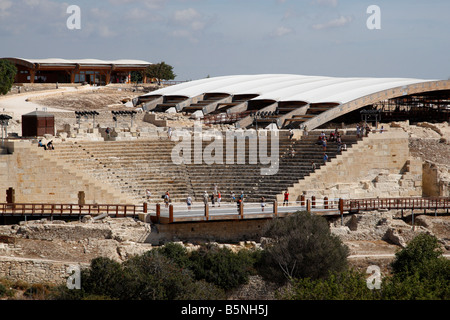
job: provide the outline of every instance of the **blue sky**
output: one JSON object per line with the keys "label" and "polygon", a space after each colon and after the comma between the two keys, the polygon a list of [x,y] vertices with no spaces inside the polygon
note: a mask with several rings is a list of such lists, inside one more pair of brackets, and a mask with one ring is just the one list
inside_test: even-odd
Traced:
{"label": "blue sky", "polygon": [[[446,0],[401,0],[397,1],[377,0],[366,1],[336,0],[111,0],[92,1],[23,0],[0,0],[0,57],[55,58],[140,59],[155,63],[163,61],[173,66],[178,81],[233,74],[280,73],[335,76],[406,77],[429,79],[450,79],[450,1]],[[68,30],[66,23],[70,15],[66,12],[68,5],[78,5],[81,10],[81,30]],[[370,15],[366,11],[370,5],[378,5],[381,13],[381,30],[369,30],[365,24]]]}

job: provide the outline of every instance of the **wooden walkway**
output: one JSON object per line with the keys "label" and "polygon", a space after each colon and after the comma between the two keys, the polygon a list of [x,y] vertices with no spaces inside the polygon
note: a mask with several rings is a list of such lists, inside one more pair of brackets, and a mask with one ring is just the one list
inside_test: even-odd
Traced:
{"label": "wooden walkway", "polygon": [[127,217],[138,218],[139,214],[150,214],[151,222],[166,224],[172,223],[229,220],[270,219],[277,217],[283,217],[298,211],[309,211],[313,214],[327,216],[342,216],[346,214],[362,213],[366,211],[381,210],[411,210],[412,214],[416,210],[423,210],[425,214],[430,212],[447,214],[450,207],[450,197],[416,198],[389,198],[355,199],[334,199],[330,200],[326,198],[318,200],[313,197],[310,199],[301,198],[301,201],[290,202],[286,205],[275,202],[269,203],[263,208],[260,203],[245,203],[241,207],[234,203],[222,203],[220,207],[195,203],[189,209],[186,204],[180,203],[171,204],[167,207],[156,203],[154,212],[149,212],[147,203],[140,205],[102,204],[50,204],[28,203],[0,203],[0,216],[27,217],[50,217],[79,218],[88,215],[107,215],[111,217]]}

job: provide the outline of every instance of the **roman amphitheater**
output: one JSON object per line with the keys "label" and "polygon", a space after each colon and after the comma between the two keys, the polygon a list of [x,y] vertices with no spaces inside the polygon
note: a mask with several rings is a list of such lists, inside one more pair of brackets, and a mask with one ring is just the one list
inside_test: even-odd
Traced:
{"label": "roman amphitheater", "polygon": [[[419,232],[428,232],[438,236],[447,257],[450,252],[450,219],[448,215],[450,184],[450,128],[448,124],[450,112],[450,80],[395,79],[385,78],[340,78],[273,74],[215,77],[160,87],[148,84],[95,86],[76,84],[25,84],[13,87],[10,93],[0,98],[0,113],[3,117],[0,159],[0,186],[4,198],[0,204],[0,277],[36,282],[42,281],[61,282],[67,277],[67,266],[75,264],[87,265],[91,259],[101,255],[121,261],[169,241],[179,241],[192,250],[201,242],[214,242],[237,250],[241,247],[259,247],[265,244],[259,233],[267,220],[305,209],[328,218],[332,232],[340,236],[350,249],[349,261],[360,268],[374,263],[386,269],[395,252]],[[54,149],[38,147],[39,140],[45,144],[52,141]],[[179,157],[180,143],[185,143],[180,163],[173,160]],[[232,196],[239,197],[243,193],[244,201],[237,205]],[[284,205],[285,191],[289,193],[288,205]],[[189,209],[185,200],[192,197],[193,203]],[[170,202],[164,203],[166,191],[170,194]],[[37,131],[32,134],[27,131],[31,125]],[[208,193],[208,204],[204,203],[204,193]],[[266,206],[261,210],[262,197]],[[211,194],[217,195],[211,204]],[[236,298],[245,298],[242,292]]]}

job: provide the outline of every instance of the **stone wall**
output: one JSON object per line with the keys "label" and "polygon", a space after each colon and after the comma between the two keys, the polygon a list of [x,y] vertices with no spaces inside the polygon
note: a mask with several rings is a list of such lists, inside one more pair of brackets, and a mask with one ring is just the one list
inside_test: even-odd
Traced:
{"label": "stone wall", "polygon": [[75,266],[79,266],[81,269],[90,265],[89,264],[74,262],[73,263],[40,259],[34,259],[15,257],[4,257],[0,256],[0,277],[10,280],[20,280],[29,283],[42,283],[63,284],[67,282],[67,279],[70,275],[69,268]]}
{"label": "stone wall", "polygon": [[153,245],[157,245],[165,242],[178,241],[202,242],[206,241],[225,242],[254,241],[259,241],[260,236],[263,229],[268,220],[266,219],[254,219],[256,220],[234,221],[214,221],[190,223],[158,224],[153,226],[154,228],[145,241]]}
{"label": "stone wall", "polygon": [[423,191],[424,195],[429,196],[437,196],[448,197],[450,194],[450,171],[449,167],[441,165],[437,165],[429,161],[425,161],[423,164]]}
{"label": "stone wall", "polygon": [[6,144],[10,154],[0,154],[0,192],[2,192],[0,202],[4,202],[6,197],[6,190],[11,187],[15,189],[15,203],[78,203],[78,191],[85,191],[85,204],[100,203],[98,204],[109,203],[132,204],[133,200],[128,198],[119,191],[103,182],[99,182],[76,169],[72,168],[65,162],[57,159],[51,155],[51,151],[45,151],[36,145],[32,145],[29,141],[10,141]]}
{"label": "stone wall", "polygon": [[[388,132],[378,133],[372,133],[332,160],[315,172],[288,189],[292,200],[298,200],[302,194],[309,196],[313,195],[319,198],[328,197],[329,199],[346,198],[397,197],[422,196],[422,165],[420,160],[410,157],[408,143],[408,134],[400,130],[393,129]],[[278,195],[278,201],[282,201],[283,195]]]}

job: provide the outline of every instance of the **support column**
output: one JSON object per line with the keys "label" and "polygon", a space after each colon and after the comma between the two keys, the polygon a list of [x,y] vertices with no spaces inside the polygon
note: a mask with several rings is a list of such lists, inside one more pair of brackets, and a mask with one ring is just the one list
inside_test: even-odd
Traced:
{"label": "support column", "polygon": [[34,83],[34,82],[36,71],[35,69],[30,69],[29,73],[30,75],[30,83]]}
{"label": "support column", "polygon": [[206,203],[204,206],[205,220],[208,221],[209,219],[209,205]]}
{"label": "support column", "polygon": [[174,216],[173,213],[173,206],[171,203],[169,206],[169,223],[173,223]]}

